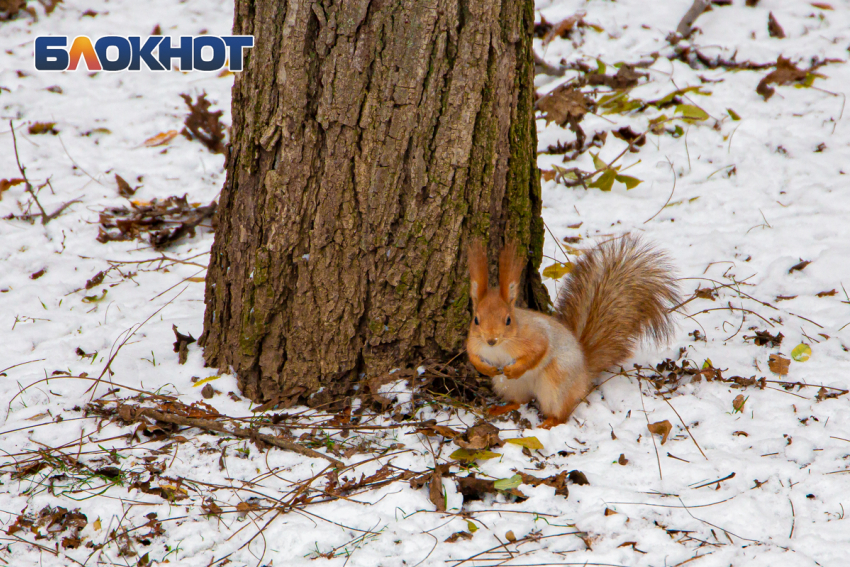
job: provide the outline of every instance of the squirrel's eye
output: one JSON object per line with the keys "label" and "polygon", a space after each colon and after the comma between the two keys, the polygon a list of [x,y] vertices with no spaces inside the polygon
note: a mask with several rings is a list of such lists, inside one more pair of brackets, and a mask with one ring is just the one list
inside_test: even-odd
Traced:
{"label": "squirrel's eye", "polygon": [[479,320],[477,316],[476,317],[475,315],[474,320],[475,325],[479,325]]}
{"label": "squirrel's eye", "polygon": [[507,326],[511,325],[511,318],[509,315],[506,320],[506,324]]}

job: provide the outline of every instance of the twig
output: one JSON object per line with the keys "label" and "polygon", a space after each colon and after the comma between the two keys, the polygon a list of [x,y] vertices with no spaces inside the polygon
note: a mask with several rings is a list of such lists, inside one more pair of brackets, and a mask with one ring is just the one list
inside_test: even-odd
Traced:
{"label": "twig", "polygon": [[712,481],[701,484],[697,486],[693,487],[693,489],[696,489],[716,484],[735,477],[737,473],[733,472],[728,475],[722,478]]}
{"label": "twig", "polygon": [[796,518],[793,503],[789,496],[789,502],[791,506],[792,516],[792,523],[791,530],[789,534],[789,538],[790,540],[793,536],[794,531],[795,527],[795,522]]}
{"label": "twig", "polygon": [[694,437],[690,431],[688,427],[677,411],[666,397],[662,396],[662,398],[674,412],[693,441],[704,458],[708,460],[707,456],[705,454]]}
{"label": "twig", "polygon": [[[648,427],[649,425],[648,416],[645,407],[642,390],[641,378],[642,377],[638,376],[638,382],[640,398],[642,406],[644,416]],[[654,435],[650,435],[655,450],[659,473],[659,478],[663,480],[660,458],[655,440]]]}
{"label": "twig", "polygon": [[48,215],[40,203],[33,188],[26,175],[25,170],[20,161],[17,144],[14,126],[11,119],[9,123],[13,140],[13,144],[17,165],[25,184],[26,190],[32,197],[40,211],[42,221],[42,225],[46,225],[52,220],[57,217],[69,206],[76,203],[81,202],[82,198],[78,198],[63,204],[51,214]]}
{"label": "twig", "polygon": [[676,179],[677,177],[672,163],[668,157],[667,161],[671,168],[671,172],[673,175],[673,186],[670,195],[665,203],[653,216],[646,220],[643,224],[645,224],[652,220],[662,212],[664,208],[668,205],[674,193],[676,186]]}
{"label": "twig", "polygon": [[710,0],[694,0],[694,2],[690,8],[683,17],[677,26],[676,30],[681,36],[686,37],[691,34],[693,24],[697,19],[710,5]]}
{"label": "twig", "polygon": [[134,421],[138,421],[143,417],[149,417],[163,422],[192,427],[196,427],[242,438],[257,439],[274,446],[310,457],[324,459],[339,467],[345,466],[342,462],[334,458],[285,439],[235,426],[231,429],[216,421],[198,418],[185,417],[162,412],[154,409],[130,405],[122,405],[129,408],[132,413]]}

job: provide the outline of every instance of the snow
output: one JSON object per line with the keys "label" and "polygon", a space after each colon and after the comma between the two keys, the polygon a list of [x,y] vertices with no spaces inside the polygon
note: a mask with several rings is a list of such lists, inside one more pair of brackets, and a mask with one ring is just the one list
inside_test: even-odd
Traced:
{"label": "snow", "polygon": [[[843,565],[850,551],[843,501],[850,507],[850,408],[847,396],[818,400],[819,387],[745,387],[718,381],[685,379],[665,401],[650,382],[625,375],[609,376],[567,424],[548,431],[495,420],[503,439],[535,436],[545,448],[529,453],[509,443],[475,466],[479,477],[504,480],[519,471],[543,477],[578,469],[590,484],[570,484],[567,499],[548,486],[519,486],[528,499],[514,503],[503,495],[466,503],[450,477],[442,479],[448,513],[435,512],[426,487],[413,489],[406,479],[323,503],[288,507],[308,478],[327,474],[329,463],[274,448],[261,452],[250,441],[187,429],[157,441],[128,426],[81,412],[92,399],[114,400],[136,395],[130,388],[178,396],[185,404],[204,401],[230,417],[253,418],[230,374],[206,382],[221,393],[206,401],[196,381],[213,376],[193,343],[186,365],[177,364],[172,326],[197,337],[203,329],[203,283],[188,278],[202,276],[213,237],[205,228],[164,253],[175,261],[147,262],[161,255],[143,242],[97,242],[99,211],[128,204],[116,191],[115,173],[140,188],[133,199],[143,201],[177,195],[204,205],[216,198],[224,180],[223,158],[180,136],[164,147],[143,147],[144,140],[181,127],[187,109],[179,94],[207,94],[228,124],[232,77],[210,73],[37,73],[31,61],[35,35],[149,35],[158,23],[166,35],[229,34],[234,6],[226,1],[66,0],[52,14],[0,23],[0,179],[19,178],[8,121],[13,120],[21,162],[38,192],[48,213],[74,198],[82,199],[47,224],[0,220],[0,448],[0,524],[4,525],[0,558],[8,565],[136,564],[142,559],[186,565],[546,565]],[[675,339],[665,349],[643,348],[633,359],[645,367],[684,355],[699,369],[708,358],[724,375],[850,389],[850,309],[842,281],[850,280],[847,183],[850,143],[843,88],[849,82],[850,1],[830,0],[832,11],[803,2],[762,1],[752,9],[739,0],[701,15],[692,43],[708,56],[770,64],[781,55],[805,69],[813,58],[842,60],[820,68],[812,89],[781,85],[767,102],[755,90],[768,71],[693,69],[673,56],[667,37],[692,2],[685,2],[540,0],[537,17],[556,23],[580,11],[603,31],[585,28],[534,49],[548,62],[615,63],[657,59],[630,97],[650,100],[692,85],[712,94],[684,96],[711,116],[705,122],[678,122],[685,136],[650,135],[645,145],[616,162],[643,182],[631,191],[616,183],[610,193],[543,182],[544,219],[556,238],[581,236],[576,248],[629,231],[641,232],[673,257],[686,296],[698,288],[718,287],[716,300],[696,299],[687,304]],[[370,443],[373,451],[342,458],[354,480],[382,470],[422,472],[449,461],[456,444],[421,434],[383,414],[367,422],[379,428],[331,438],[344,447]],[[36,515],[47,506],[79,509],[87,518],[79,549],[61,545],[71,527],[41,540],[30,529],[10,530],[21,513]],[[587,134],[630,126],[639,133],[664,109],[586,117],[581,124]],[[478,417],[467,409],[425,405],[415,416],[463,431]],[[812,356],[778,377],[767,368],[770,354],[789,355],[800,342],[811,346]],[[1,194],[0,216],[19,215],[30,200],[20,184]],[[379,390],[407,411],[415,406],[416,394],[402,379]],[[539,119],[539,148],[576,139],[572,132]],[[92,469],[119,467],[128,481],[125,486],[80,473],[76,459]],[[574,163],[562,164],[560,155],[540,154],[539,165],[596,169],[588,152]],[[186,496],[172,501],[126,486],[136,479]],[[753,345],[754,329],[785,335],[778,347]],[[610,163],[627,145],[610,134],[599,156]],[[666,419],[674,428],[663,447],[646,425]],[[51,458],[48,468],[19,478],[12,474],[36,458]],[[578,74],[569,70],[565,78],[537,76],[538,90],[545,93]],[[34,122],[55,122],[59,135],[26,133]],[[768,12],[785,28],[785,40],[767,36]],[[85,281],[115,265],[102,284],[85,291]],[[471,538],[445,543],[452,533],[469,530],[469,521],[478,527]],[[565,259],[554,239],[546,240],[545,256]],[[533,425],[541,422],[534,407],[520,411]],[[112,371],[90,390],[113,354]],[[224,512],[208,515],[203,503],[215,502]],[[162,531],[139,540],[132,537],[154,531],[152,512]],[[745,396],[743,411],[733,411],[733,399]],[[789,273],[803,259],[811,264]],[[323,475],[311,487],[327,486]]]}

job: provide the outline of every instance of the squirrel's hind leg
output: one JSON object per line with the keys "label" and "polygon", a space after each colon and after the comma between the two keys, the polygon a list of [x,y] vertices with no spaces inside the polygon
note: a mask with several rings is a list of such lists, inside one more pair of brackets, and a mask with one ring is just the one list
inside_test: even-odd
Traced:
{"label": "squirrel's hind leg", "polygon": [[541,382],[536,395],[542,411],[547,418],[541,426],[547,429],[566,422],[575,409],[590,391],[591,381],[589,376],[583,367],[565,370],[555,360],[544,370]]}

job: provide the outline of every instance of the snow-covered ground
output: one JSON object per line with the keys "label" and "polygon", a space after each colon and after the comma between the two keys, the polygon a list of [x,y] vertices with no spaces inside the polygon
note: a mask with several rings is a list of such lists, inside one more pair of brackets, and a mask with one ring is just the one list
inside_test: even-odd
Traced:
{"label": "snow-covered ground", "polygon": [[[520,483],[521,502],[504,492],[465,502],[450,475],[443,479],[445,512],[438,512],[418,474],[450,461],[457,443],[394,424],[390,414],[366,419],[347,437],[327,424],[305,442],[346,462],[338,485],[372,477],[371,484],[346,492],[335,487],[328,462],[194,429],[145,431],[82,410],[99,398],[106,413],[138,390],[176,397],[199,417],[211,418],[211,409],[246,422],[253,417],[232,376],[210,379],[213,397],[204,399],[200,380],[213,376],[193,343],[185,365],[178,364],[172,325],[197,337],[202,330],[204,269],[213,237],[208,228],[161,253],[141,241],[98,243],[99,213],[129,203],[117,194],[116,173],[138,190],[132,199],[141,202],[186,194],[190,203],[208,204],[223,184],[223,157],[180,135],[164,146],[146,147],[145,140],[182,127],[187,109],[179,94],[206,94],[228,123],[232,76],[198,73],[37,73],[31,64],[35,35],[149,35],[158,24],[167,36],[230,33],[231,1],[66,0],[51,15],[0,23],[0,180],[19,178],[9,121],[15,125],[19,157],[33,186],[48,214],[67,201],[81,199],[48,223],[0,219],[0,521],[0,563],[13,566],[90,564],[269,565],[621,565],[626,566],[845,565],[850,549],[844,502],[850,510],[850,400],[840,392],[850,388],[850,302],[842,281],[850,282],[849,201],[850,137],[844,90],[849,83],[850,1],[817,3],[762,0],[753,8],[738,0],[699,16],[696,35],[677,44],[726,61],[772,63],[781,55],[802,68],[829,58],[810,88],[781,85],[767,102],[755,89],[770,70],[710,69],[678,60],[667,38],[692,2],[540,0],[537,18],[556,24],[580,11],[588,25],[534,48],[550,64],[582,62],[613,74],[618,62],[651,61],[629,99],[651,101],[692,86],[677,102],[704,110],[707,120],[668,120],[645,143],[613,164],[642,182],[632,190],[617,182],[610,193],[544,181],[544,219],[561,244],[547,239],[545,255],[562,262],[561,245],[580,249],[608,236],[636,230],[668,250],[678,269],[685,295],[705,288],[685,309],[676,338],[666,350],[643,349],[634,360],[646,368],[667,358],[722,369],[723,382],[710,370],[661,385],[621,374],[605,381],[569,423],[548,431],[497,420],[503,438],[536,437],[544,448],[532,451],[509,443],[470,467],[481,477],[499,481],[524,472],[541,478],[581,470],[589,484],[570,483],[566,499],[551,486]],[[640,134],[660,115],[676,116],[676,107],[587,115],[581,123],[586,135],[628,127]],[[427,404],[414,417],[463,431],[479,417],[469,411]],[[21,183],[0,193],[0,217],[38,211]],[[573,132],[539,119],[540,149],[575,140]],[[598,169],[588,151],[569,164],[559,155],[540,154],[540,168]],[[609,164],[628,144],[610,134],[598,156]],[[403,380],[382,390],[402,406],[412,397]],[[543,94],[580,73],[569,70],[565,77],[537,76]],[[646,425],[667,420],[673,426],[665,445]],[[785,337],[778,346],[753,344],[756,330]],[[791,359],[786,376],[770,372],[769,356]],[[57,134],[29,134],[29,125],[53,121]],[[783,39],[768,36],[769,11],[785,31]],[[322,419],[295,407],[281,420]],[[812,351],[808,361],[793,360],[792,351],[803,343]],[[540,423],[534,408],[521,409],[526,424]],[[106,278],[87,290],[85,284],[103,270]],[[289,427],[296,438],[310,430]],[[146,405],[165,403],[146,394]],[[446,472],[467,475],[454,464]]]}

